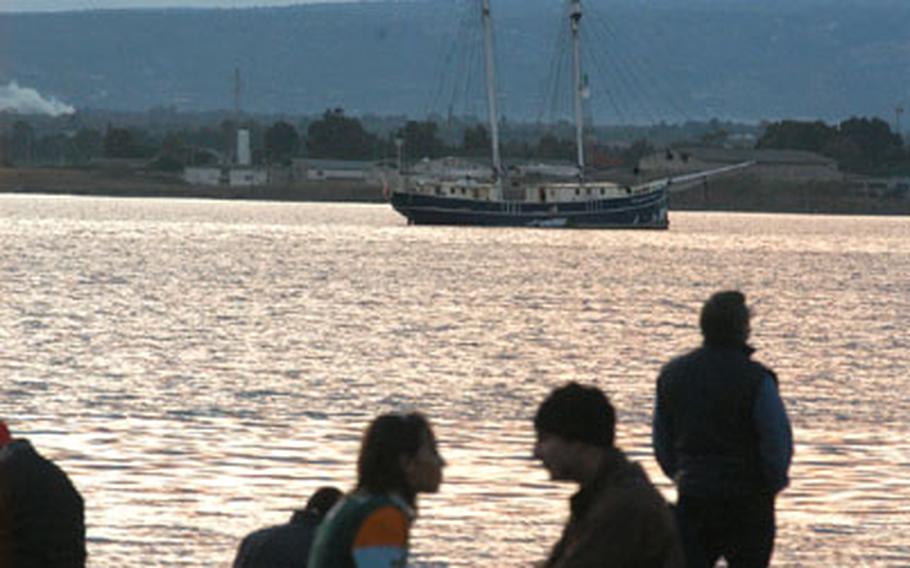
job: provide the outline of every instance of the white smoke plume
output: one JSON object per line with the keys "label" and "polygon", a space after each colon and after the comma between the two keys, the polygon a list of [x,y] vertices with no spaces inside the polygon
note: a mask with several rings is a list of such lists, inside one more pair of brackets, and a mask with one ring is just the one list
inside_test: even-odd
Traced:
{"label": "white smoke plume", "polygon": [[0,85],[0,111],[10,111],[23,114],[44,114],[55,116],[75,113],[75,108],[54,98],[45,98],[35,89],[27,87],[20,87],[17,82],[13,81],[6,85]]}

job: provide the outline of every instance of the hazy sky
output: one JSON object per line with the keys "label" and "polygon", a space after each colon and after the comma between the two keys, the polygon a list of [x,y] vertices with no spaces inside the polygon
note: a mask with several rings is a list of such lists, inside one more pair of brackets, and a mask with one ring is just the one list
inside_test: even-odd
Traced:
{"label": "hazy sky", "polygon": [[307,3],[339,1],[340,0],[0,0],[0,11],[60,11],[94,9],[108,9],[182,7],[221,7],[225,8],[259,6],[282,6]]}

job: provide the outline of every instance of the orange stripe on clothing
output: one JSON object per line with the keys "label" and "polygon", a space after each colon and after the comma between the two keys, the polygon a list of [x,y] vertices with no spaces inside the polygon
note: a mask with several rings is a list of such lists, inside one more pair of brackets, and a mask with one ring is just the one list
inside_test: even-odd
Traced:
{"label": "orange stripe on clothing", "polygon": [[403,547],[407,546],[408,530],[408,522],[404,513],[397,507],[390,505],[378,509],[368,516],[361,525],[354,541],[353,548],[357,548],[381,546],[390,546]]}

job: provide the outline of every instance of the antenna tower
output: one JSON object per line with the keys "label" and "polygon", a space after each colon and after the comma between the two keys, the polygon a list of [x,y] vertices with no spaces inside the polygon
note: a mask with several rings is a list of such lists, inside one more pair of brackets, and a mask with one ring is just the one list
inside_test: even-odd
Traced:
{"label": "antenna tower", "polygon": [[896,131],[897,135],[903,139],[903,133],[901,130],[901,116],[904,112],[904,108],[902,104],[897,104],[899,105],[895,108],[896,126]]}
{"label": "antenna tower", "polygon": [[242,83],[239,67],[235,67],[234,80],[234,110],[235,120],[239,122],[241,105]]}

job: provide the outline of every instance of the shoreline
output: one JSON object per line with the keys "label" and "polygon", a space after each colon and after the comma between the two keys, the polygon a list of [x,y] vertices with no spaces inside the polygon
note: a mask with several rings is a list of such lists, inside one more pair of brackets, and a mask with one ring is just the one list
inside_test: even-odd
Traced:
{"label": "shoreline", "polygon": [[[113,171],[66,168],[0,168],[0,193],[22,195],[65,195],[98,197],[177,198],[295,202],[386,203],[381,185],[364,182],[336,180],[324,181],[311,181],[243,187],[192,185],[171,174],[147,174],[117,170]],[[740,175],[670,194],[669,201],[671,211],[701,211],[770,213],[903,216],[910,215],[910,197],[872,194],[855,183],[806,181],[802,182],[770,182],[751,175]]]}

